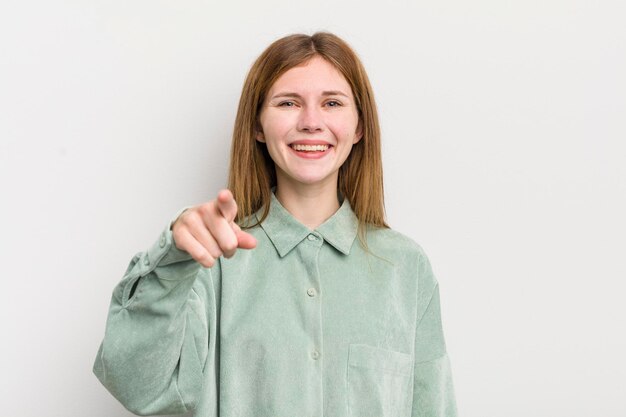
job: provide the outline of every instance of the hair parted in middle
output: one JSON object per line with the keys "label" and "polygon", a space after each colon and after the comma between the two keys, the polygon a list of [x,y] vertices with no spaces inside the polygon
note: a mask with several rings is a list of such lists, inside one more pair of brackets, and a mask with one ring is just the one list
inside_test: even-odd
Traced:
{"label": "hair parted in middle", "polygon": [[[361,61],[345,41],[332,33],[319,32],[312,35],[295,34],[284,37],[272,43],[255,61],[248,74],[243,87],[235,123],[232,142],[228,187],[232,192],[238,207],[236,222],[242,221],[261,209],[260,223],[266,218],[269,212],[272,187],[276,185],[275,166],[264,143],[258,142],[255,138],[260,128],[259,116],[268,92],[276,80],[289,69],[305,64],[312,58],[318,56],[330,63],[344,76],[351,88],[357,106],[359,121],[363,131],[363,138],[354,145],[347,159],[338,171],[338,191],[348,200],[359,222],[359,238],[364,243],[366,225],[388,227],[385,221],[380,129],[373,91]],[[252,227],[255,223],[242,226]]]}

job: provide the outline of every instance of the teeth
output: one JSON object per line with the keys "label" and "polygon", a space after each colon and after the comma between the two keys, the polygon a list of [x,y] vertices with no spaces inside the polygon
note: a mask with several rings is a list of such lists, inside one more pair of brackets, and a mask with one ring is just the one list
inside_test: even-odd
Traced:
{"label": "teeth", "polygon": [[294,150],[299,151],[326,151],[329,147],[329,145],[308,145],[296,144],[292,144],[291,146]]}

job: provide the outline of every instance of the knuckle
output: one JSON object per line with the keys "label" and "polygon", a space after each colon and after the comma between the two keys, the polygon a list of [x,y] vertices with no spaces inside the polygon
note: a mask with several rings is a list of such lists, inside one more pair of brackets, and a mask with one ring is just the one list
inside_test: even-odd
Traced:
{"label": "knuckle", "polygon": [[213,208],[214,205],[213,202],[208,202],[210,203],[205,203],[198,206],[197,207],[197,212],[200,216],[200,217],[204,218],[211,215],[212,212],[214,211]]}
{"label": "knuckle", "polygon": [[224,252],[224,256],[227,258],[230,258],[234,256],[237,250],[235,247],[234,249],[230,250]]}
{"label": "knuckle", "polygon": [[238,244],[235,237],[225,240],[224,242],[221,246],[224,251],[227,252],[232,252],[237,248]]}
{"label": "knuckle", "polygon": [[206,252],[197,250],[190,250],[189,253],[194,259],[200,262],[207,258],[207,256]]}
{"label": "knuckle", "polygon": [[206,267],[212,267],[215,263],[216,262],[215,258],[214,258],[207,254],[201,260],[197,260],[200,264]]}
{"label": "knuckle", "polygon": [[209,203],[204,203],[197,206],[196,208],[198,212],[203,213],[207,212],[211,204],[211,202],[207,202]]}
{"label": "knuckle", "polygon": [[209,251],[211,257],[212,257],[216,259],[224,253],[220,250],[216,248],[214,248]]}
{"label": "knuckle", "polygon": [[175,237],[180,237],[180,233],[181,229],[185,227],[184,221],[185,221],[183,217],[181,216],[174,222],[171,229],[172,231],[172,235]]}
{"label": "knuckle", "polygon": [[172,231],[172,239],[175,246],[180,250],[186,250],[186,240],[184,234],[179,230],[181,229],[176,229]]}
{"label": "knuckle", "polygon": [[192,212],[187,212],[189,213],[184,213],[180,218],[181,226],[185,227],[189,227],[192,223],[193,217],[194,217],[194,213]]}
{"label": "knuckle", "polygon": [[196,261],[201,262],[211,258],[210,254],[205,250],[203,248],[197,247],[193,247],[189,252],[190,254]]}
{"label": "knuckle", "polygon": [[206,258],[208,259],[198,260],[197,260],[199,264],[203,266],[204,267],[209,268],[213,266],[215,262],[216,261],[212,258]]}

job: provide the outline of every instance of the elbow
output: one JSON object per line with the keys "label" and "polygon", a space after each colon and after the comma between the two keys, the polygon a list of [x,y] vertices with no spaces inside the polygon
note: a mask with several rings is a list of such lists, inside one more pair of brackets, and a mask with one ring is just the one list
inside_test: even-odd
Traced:
{"label": "elbow", "polygon": [[127,410],[136,415],[145,416],[167,414],[182,414],[191,410],[195,405],[184,401],[179,394],[176,378],[169,378],[157,377],[144,372],[126,363],[108,363],[100,350],[93,367],[93,372],[103,385]]}

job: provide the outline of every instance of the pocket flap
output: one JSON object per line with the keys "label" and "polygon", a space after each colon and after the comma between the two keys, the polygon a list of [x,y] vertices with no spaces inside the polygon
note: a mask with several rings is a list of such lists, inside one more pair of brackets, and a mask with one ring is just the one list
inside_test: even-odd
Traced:
{"label": "pocket flap", "polygon": [[372,369],[378,369],[387,372],[399,374],[411,377],[413,360],[412,355],[400,352],[380,348],[363,344],[350,344],[349,349],[349,356],[348,361],[351,366],[364,367]]}

